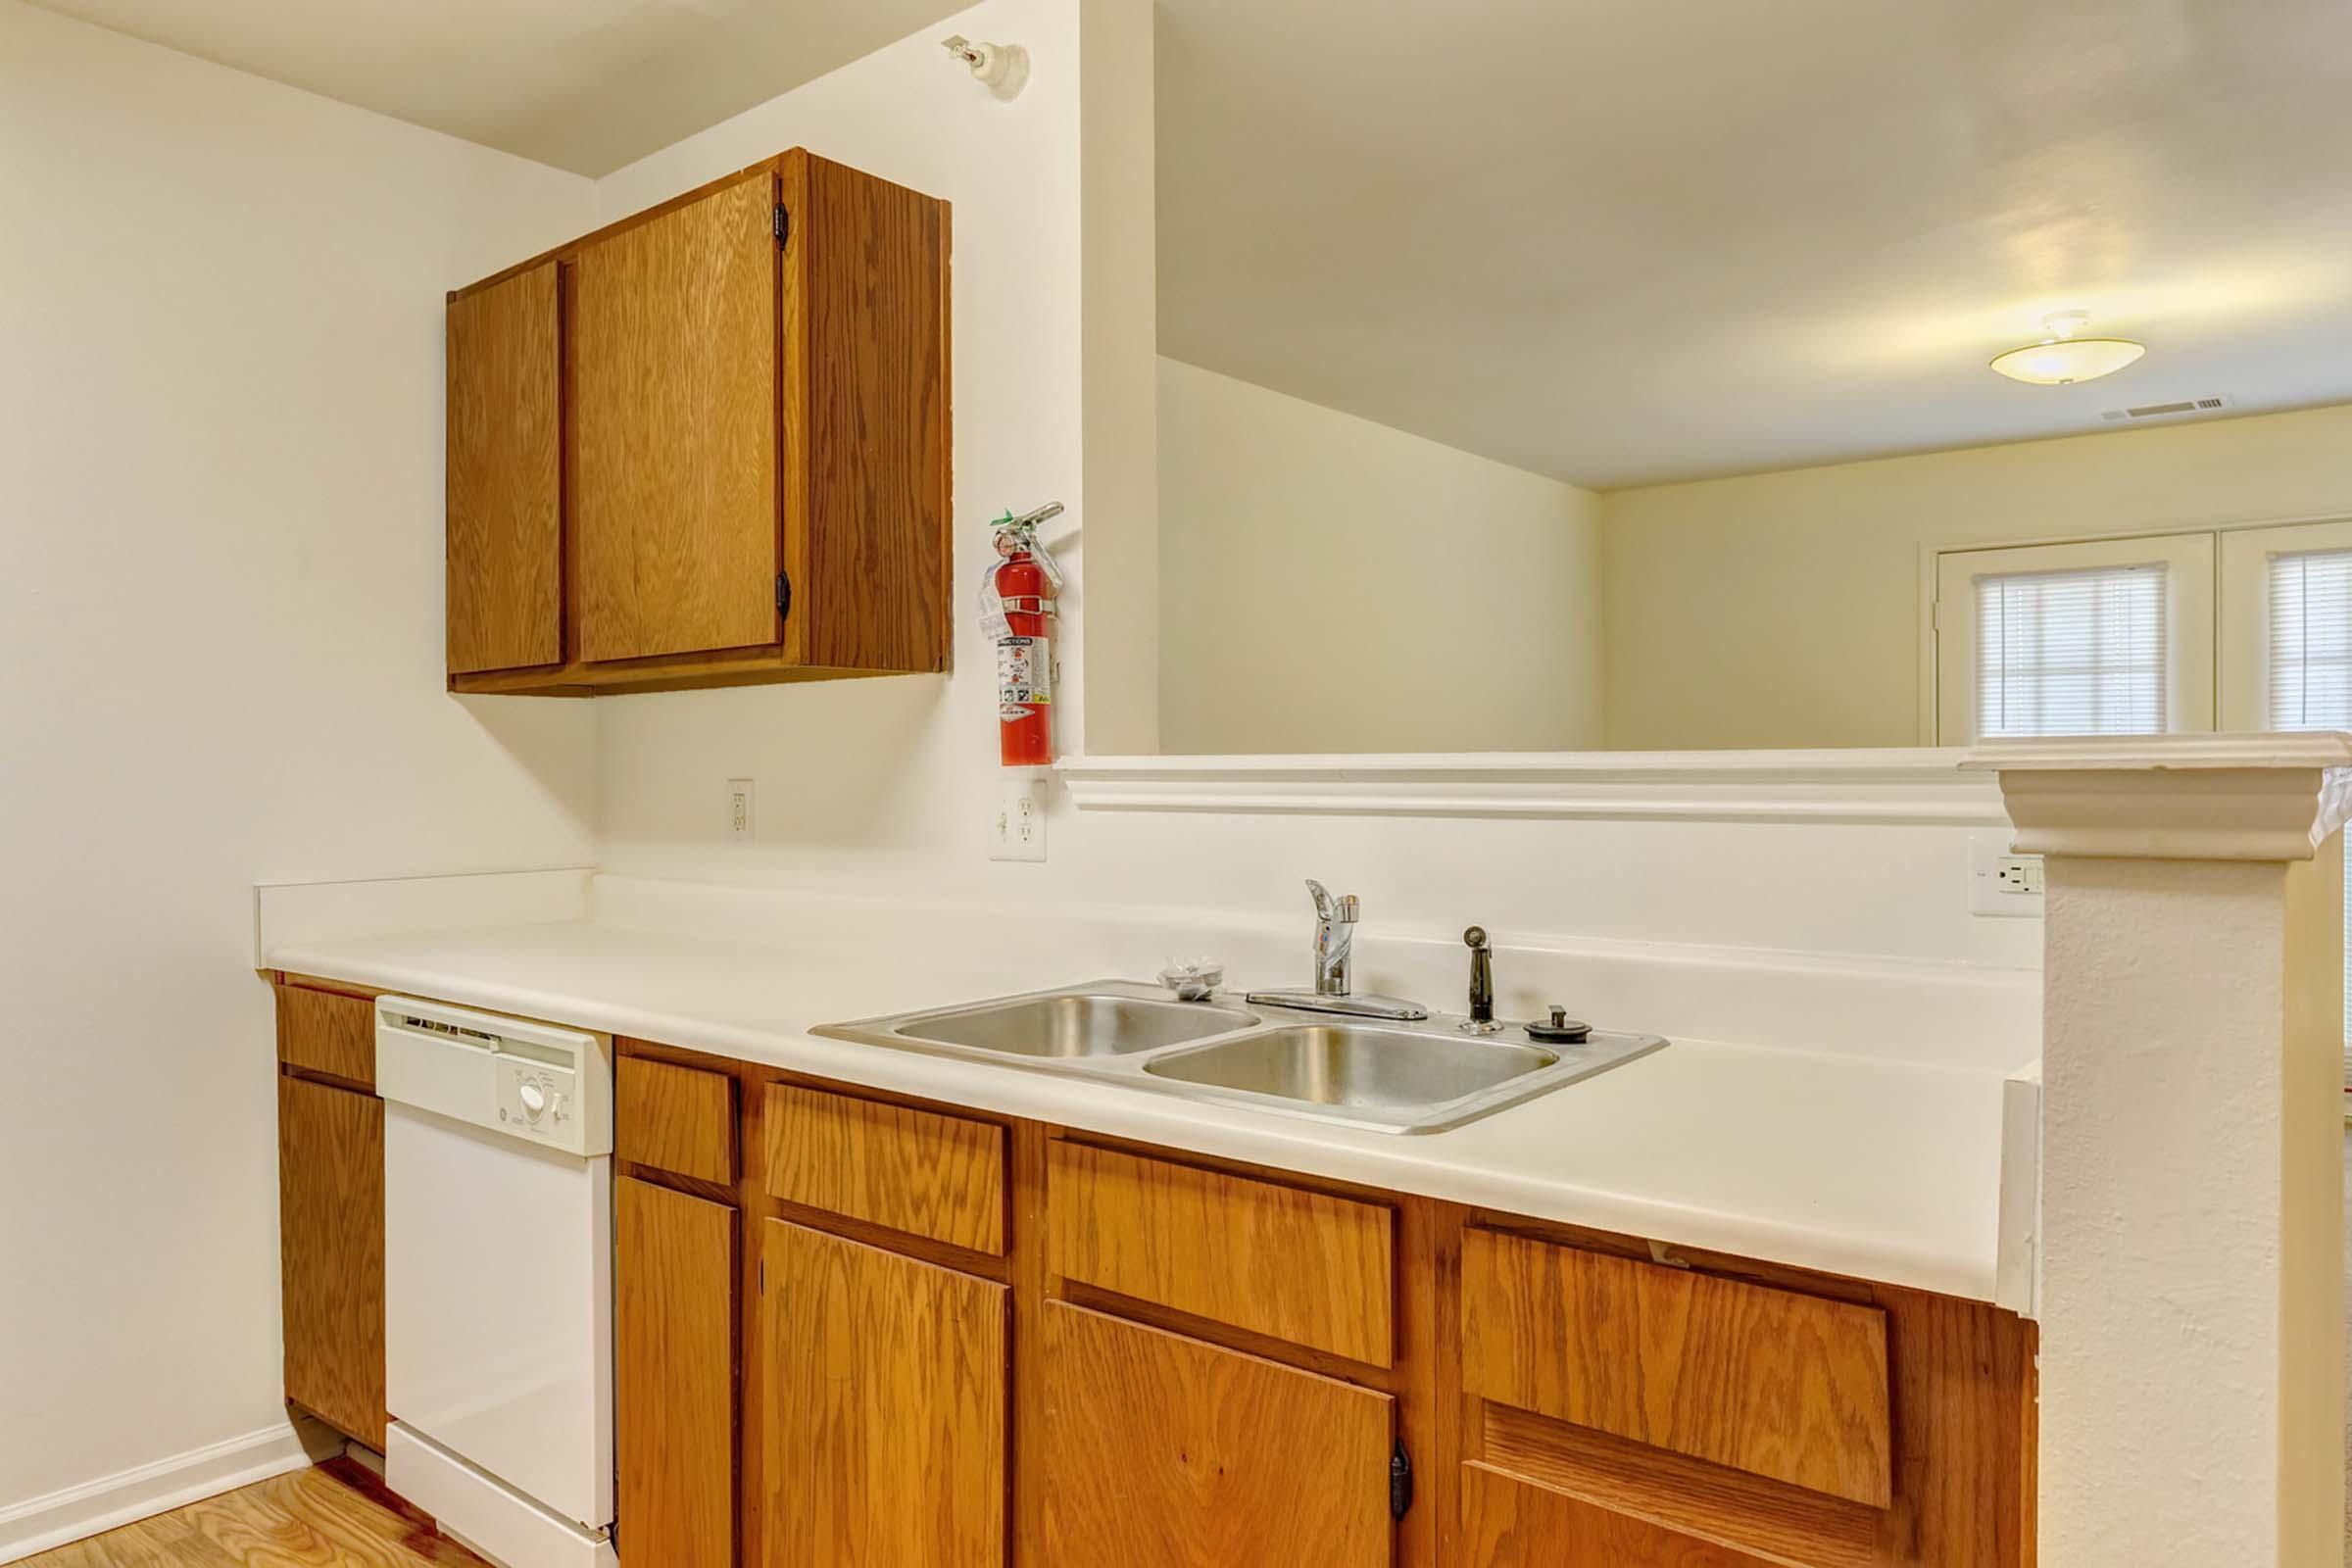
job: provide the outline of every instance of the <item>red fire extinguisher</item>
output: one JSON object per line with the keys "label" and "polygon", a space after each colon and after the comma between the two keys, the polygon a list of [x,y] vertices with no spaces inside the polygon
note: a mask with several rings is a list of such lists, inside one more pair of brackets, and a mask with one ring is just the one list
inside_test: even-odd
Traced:
{"label": "red fire extinguisher", "polygon": [[1002,764],[1008,768],[1043,768],[1052,762],[1052,702],[1055,673],[1052,626],[1062,576],[1051,554],[1036,541],[1037,526],[1063,512],[1061,503],[1052,503],[1016,518],[1008,513],[995,523],[995,548],[1000,559],[981,582],[984,628],[996,648]]}

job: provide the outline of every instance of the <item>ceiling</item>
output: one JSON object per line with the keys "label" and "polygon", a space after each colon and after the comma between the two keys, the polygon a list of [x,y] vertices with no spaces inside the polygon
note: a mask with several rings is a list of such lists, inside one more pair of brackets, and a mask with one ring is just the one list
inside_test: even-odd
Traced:
{"label": "ceiling", "polygon": [[177,50],[582,174],[600,176],[960,10],[969,0],[33,0],[46,8]]}
{"label": "ceiling", "polygon": [[[2104,410],[2220,393],[2240,413],[2352,399],[2352,12],[2339,0],[1476,0],[1349,7],[1298,0],[1158,0],[1159,334],[1162,353],[1531,469],[1600,488],[2112,428]],[[2091,330],[2144,339],[2147,358],[2108,379],[2061,389],[2016,385],[1984,368],[1992,354],[2038,337],[2042,315],[2070,307],[2092,312]]]}

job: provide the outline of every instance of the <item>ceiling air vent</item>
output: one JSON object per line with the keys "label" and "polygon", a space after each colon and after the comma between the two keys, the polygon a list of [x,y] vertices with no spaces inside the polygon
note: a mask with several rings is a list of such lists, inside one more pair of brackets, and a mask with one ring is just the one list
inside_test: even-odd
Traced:
{"label": "ceiling air vent", "polygon": [[2193,399],[2137,406],[2125,409],[2106,411],[2102,416],[2103,419],[2112,422],[2169,418],[2203,415],[2226,410],[2231,401],[2225,395],[2213,395]]}

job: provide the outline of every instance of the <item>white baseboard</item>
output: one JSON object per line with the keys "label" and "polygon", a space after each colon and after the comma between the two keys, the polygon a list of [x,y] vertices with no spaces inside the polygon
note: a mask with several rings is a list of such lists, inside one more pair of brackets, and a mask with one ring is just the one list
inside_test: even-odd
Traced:
{"label": "white baseboard", "polygon": [[0,1509],[0,1564],[5,1564],[276,1475],[302,1469],[313,1461],[305,1431],[290,1420],[248,1434],[18,1503]]}

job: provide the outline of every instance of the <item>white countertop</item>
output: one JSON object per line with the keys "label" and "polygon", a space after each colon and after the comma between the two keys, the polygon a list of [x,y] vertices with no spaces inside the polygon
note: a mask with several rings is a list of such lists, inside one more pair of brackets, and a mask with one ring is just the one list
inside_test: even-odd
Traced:
{"label": "white countertop", "polygon": [[846,1082],[1214,1155],[1655,1240],[1981,1299],[1995,1297],[2001,1171],[2003,1076],[1871,1057],[1690,1040],[1446,1132],[1407,1136],[1374,1133],[1037,1071],[814,1038],[819,1024],[1102,978],[1023,961],[776,948],[582,921],[283,945],[263,956],[269,967],[626,1035]]}

